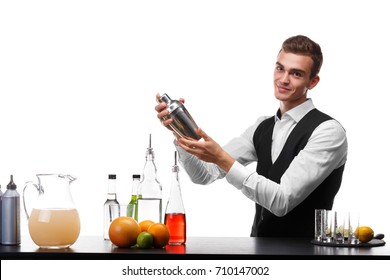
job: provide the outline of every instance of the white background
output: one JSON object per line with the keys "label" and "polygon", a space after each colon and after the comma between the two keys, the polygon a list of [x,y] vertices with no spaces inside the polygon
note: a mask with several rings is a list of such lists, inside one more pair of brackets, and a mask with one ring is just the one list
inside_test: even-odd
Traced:
{"label": "white background", "polygon": [[[173,98],[185,97],[186,106],[202,129],[222,145],[241,132],[261,115],[273,115],[279,106],[273,95],[272,76],[276,56],[284,39],[302,33],[321,44],[324,55],[321,82],[309,95],[319,109],[339,120],[346,129],[349,142],[349,154],[341,189],[335,201],[335,209],[358,210],[361,214],[361,223],[371,226],[375,231],[390,234],[388,202],[389,139],[388,126],[389,64],[390,66],[388,28],[390,21],[384,1],[295,1],[85,1],[13,1],[0,2],[0,182],[3,193],[12,173],[21,194],[25,181],[36,180],[35,173],[68,173],[78,178],[70,188],[81,217],[82,235],[102,235],[102,206],[106,197],[108,173],[115,173],[118,177],[117,187],[119,202],[128,203],[131,187],[131,174],[142,172],[149,133],[152,133],[152,145],[155,151],[159,179],[163,186],[164,206],[169,193],[174,148],[172,134],[161,126],[154,110],[156,93],[167,93]],[[224,180],[208,186],[191,184],[184,170],[181,174],[182,193],[187,215],[188,236],[249,236],[255,205]],[[22,213],[22,235],[28,235],[26,216]]]}
{"label": "white background", "polygon": [[[353,260],[259,260],[178,260],[173,261],[165,260],[154,260],[144,259],[142,260],[70,260],[65,261],[45,260],[30,260],[20,261],[8,260],[2,261],[2,267],[1,272],[2,280],[25,279],[30,279],[32,274],[38,275],[39,279],[46,280],[56,279],[61,280],[66,280],[71,276],[100,279],[110,279],[114,280],[123,279],[141,280],[166,279],[242,279],[248,280],[257,279],[291,279],[312,280],[314,275],[317,280],[328,280],[331,273],[343,276],[348,276],[352,279],[370,279],[374,271],[384,276],[390,274],[385,269],[388,264],[388,260],[363,260],[359,259]],[[268,275],[245,275],[239,274],[231,276],[229,272],[234,274],[235,268],[241,269],[243,266],[246,273],[248,267],[260,268],[260,274],[263,267],[263,273],[268,270]],[[179,275],[162,275],[163,268],[172,272],[180,268],[182,273],[186,273],[188,269],[192,274],[187,276]],[[145,273],[148,269],[153,270],[160,270],[160,276],[145,276]],[[123,270],[128,271],[128,267],[135,272],[136,275],[123,275]],[[324,267],[328,268],[329,273],[323,273]],[[21,262],[25,269],[20,269]],[[78,266],[78,270],[72,269]],[[204,270],[207,274],[201,274]],[[26,269],[27,266],[32,269]]]}

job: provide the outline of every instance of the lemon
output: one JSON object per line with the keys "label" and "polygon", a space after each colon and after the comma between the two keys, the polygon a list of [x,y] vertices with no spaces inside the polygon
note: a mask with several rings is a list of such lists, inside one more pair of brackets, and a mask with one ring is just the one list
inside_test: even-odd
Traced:
{"label": "lemon", "polygon": [[365,226],[360,226],[355,230],[355,234],[358,238],[360,242],[365,243],[366,243],[372,240],[374,236],[374,232],[371,227]]}
{"label": "lemon", "polygon": [[140,248],[147,249],[152,247],[153,245],[153,237],[150,233],[146,232],[142,232],[138,235],[137,240],[137,244]]}

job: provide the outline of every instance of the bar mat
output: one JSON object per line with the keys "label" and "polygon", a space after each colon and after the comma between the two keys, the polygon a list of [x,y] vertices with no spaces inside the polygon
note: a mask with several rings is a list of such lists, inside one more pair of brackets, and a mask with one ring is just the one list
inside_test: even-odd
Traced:
{"label": "bar mat", "polygon": [[351,244],[347,244],[331,243],[327,243],[314,240],[311,240],[311,243],[315,245],[333,247],[374,247],[383,246],[387,243],[383,240],[377,239],[372,239],[371,241],[367,243]]}

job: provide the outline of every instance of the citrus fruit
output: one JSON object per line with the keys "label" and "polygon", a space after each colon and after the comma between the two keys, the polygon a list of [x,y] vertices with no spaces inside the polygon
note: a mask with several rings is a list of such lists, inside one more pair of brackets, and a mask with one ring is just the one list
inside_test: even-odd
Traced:
{"label": "citrus fruit", "polygon": [[155,223],[151,220],[143,220],[145,221],[141,221],[139,224],[141,228],[141,232],[142,231],[144,232],[148,230],[149,226],[150,226]]}
{"label": "citrus fruit", "polygon": [[137,222],[137,221],[130,217],[122,216],[115,219],[111,224],[109,228],[109,238],[113,244],[119,247],[128,247],[132,246],[136,244],[138,235],[141,233],[141,228]]}
{"label": "citrus fruit", "polygon": [[137,238],[137,245],[141,248],[145,249],[150,248],[153,246],[153,236],[149,233],[145,231],[140,233]]}
{"label": "citrus fruit", "polygon": [[360,242],[366,243],[372,240],[374,236],[374,232],[370,227],[366,226],[360,226],[355,230],[355,234],[358,238]]}
{"label": "citrus fruit", "polygon": [[168,228],[165,224],[159,223],[155,223],[150,226],[147,231],[149,233],[153,236],[153,246],[159,248],[161,248],[168,244],[169,238],[170,238],[170,234]]}

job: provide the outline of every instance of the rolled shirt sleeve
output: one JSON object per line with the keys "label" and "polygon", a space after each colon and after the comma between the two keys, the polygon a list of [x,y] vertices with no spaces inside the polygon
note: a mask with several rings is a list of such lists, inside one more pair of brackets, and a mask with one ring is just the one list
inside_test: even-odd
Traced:
{"label": "rolled shirt sleeve", "polygon": [[280,185],[254,172],[250,172],[246,167],[236,161],[226,176],[227,181],[238,189],[246,196],[253,201],[259,204],[277,216],[282,216],[286,214],[300,203],[323,182],[326,177],[328,177],[333,170],[341,166],[346,162],[348,145],[345,131],[337,121],[333,120],[329,120],[317,127],[310,138],[305,148],[297,155],[281,178]]}

